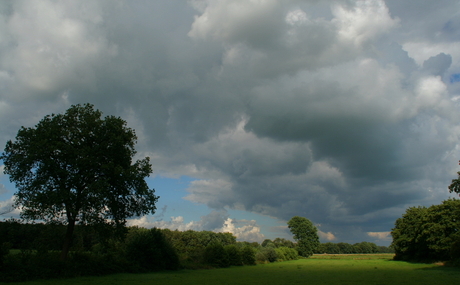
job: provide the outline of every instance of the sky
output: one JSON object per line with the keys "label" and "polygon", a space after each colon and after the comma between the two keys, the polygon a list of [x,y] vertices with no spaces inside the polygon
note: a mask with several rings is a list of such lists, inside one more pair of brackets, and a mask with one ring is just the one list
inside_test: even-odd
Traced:
{"label": "sky", "polygon": [[[150,157],[154,171],[147,181],[160,197],[155,214],[130,220],[130,225],[187,230],[231,231],[239,240],[258,241],[279,237],[292,239],[285,223],[293,216],[307,217],[316,225],[322,242],[374,242],[380,245],[390,245],[390,230],[408,207],[437,204],[452,196],[447,187],[460,169],[460,3],[456,0],[386,0],[236,0],[76,1],[0,1],[0,148],[13,139],[21,126],[32,127],[47,114],[64,112],[73,104],[91,103],[105,114],[123,117],[137,133],[137,158]],[[7,210],[16,190],[1,170],[0,179],[0,212]],[[18,216],[17,210],[0,217]]]}

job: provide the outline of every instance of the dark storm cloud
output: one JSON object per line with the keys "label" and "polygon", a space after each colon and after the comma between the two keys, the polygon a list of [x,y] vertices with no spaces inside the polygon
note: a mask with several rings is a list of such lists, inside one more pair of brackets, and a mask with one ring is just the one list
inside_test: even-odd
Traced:
{"label": "dark storm cloud", "polygon": [[[224,210],[230,208],[255,212],[285,220],[295,215],[308,217],[321,226],[321,230],[343,240],[363,239],[367,232],[386,232],[407,206],[437,203],[448,196],[446,187],[457,171],[459,123],[457,100],[459,87],[449,82],[452,76],[460,72],[456,10],[457,1],[415,3],[408,1],[277,1],[196,0],[192,1],[13,1],[0,4],[0,143],[12,138],[21,125],[31,126],[46,114],[64,111],[70,104],[92,102],[105,113],[123,116],[138,134],[140,155],[151,155],[155,172],[174,177],[188,175],[198,179],[190,184],[188,200],[207,205],[217,211],[188,226],[178,217],[172,224],[190,228],[235,228]],[[246,220],[244,228],[254,236],[261,237],[254,223]]]}

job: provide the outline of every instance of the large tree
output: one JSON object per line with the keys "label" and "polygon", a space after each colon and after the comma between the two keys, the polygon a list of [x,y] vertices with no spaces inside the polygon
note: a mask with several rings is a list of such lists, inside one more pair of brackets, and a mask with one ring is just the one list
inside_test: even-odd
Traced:
{"label": "large tree", "polygon": [[319,238],[317,233],[317,229],[311,221],[303,217],[295,216],[288,221],[288,226],[294,238],[297,242],[297,249],[300,255],[306,257],[311,256],[319,245]]}
{"label": "large tree", "polygon": [[21,209],[21,217],[27,220],[42,220],[46,222],[59,222],[68,225],[60,259],[65,260],[71,245],[75,224],[108,224],[120,227],[124,226],[127,218],[156,212],[155,204],[159,197],[154,195],[154,190],[149,188],[145,180],[152,172],[151,165],[148,157],[134,162],[132,160],[136,152],[134,148],[137,138],[133,129],[127,127],[126,122],[119,117],[109,116],[101,119],[102,113],[90,104],[72,106],[63,114],[46,115],[34,128],[21,127],[16,136],[16,140],[7,142],[4,152],[0,157],[5,165],[4,172],[16,186],[15,207]]}
{"label": "large tree", "polygon": [[395,251],[395,259],[404,260],[433,261],[456,259],[460,258],[460,200],[456,199],[449,199],[444,201],[439,205],[433,205],[429,207],[412,207],[407,209],[405,214],[400,218],[396,220],[395,227],[391,232],[393,239],[392,246]]}

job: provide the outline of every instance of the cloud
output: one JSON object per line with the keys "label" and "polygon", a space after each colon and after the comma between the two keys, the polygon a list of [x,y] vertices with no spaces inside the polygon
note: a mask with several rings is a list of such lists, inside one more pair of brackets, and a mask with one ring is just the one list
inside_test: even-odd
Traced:
{"label": "cloud", "polygon": [[351,8],[339,4],[333,7],[333,13],[335,17],[334,21],[339,28],[338,34],[343,41],[351,41],[357,48],[369,41],[389,31],[397,26],[398,20],[391,18],[389,11],[384,1],[379,0],[375,1],[369,0],[359,0]]}
{"label": "cloud", "polygon": [[[408,206],[436,204],[448,197],[447,186],[458,170],[460,128],[458,115],[460,86],[455,79],[460,72],[457,1],[424,1],[423,5],[410,1],[328,1],[267,0],[261,1],[195,0],[191,1],[145,1],[134,4],[128,1],[93,1],[89,3],[61,1],[13,1],[0,4],[0,130],[0,145],[13,138],[21,126],[33,126],[46,114],[62,112],[72,104],[90,102],[106,114],[124,117],[138,134],[138,156],[151,156],[155,174],[171,177],[191,176],[194,180],[188,187],[187,201],[209,205],[211,214],[198,221],[187,222],[178,215],[169,221],[141,219],[140,223],[182,229],[221,229],[230,217],[225,213],[229,209],[244,210],[286,221],[296,214],[321,224],[325,235],[333,233],[337,241],[359,242],[370,237],[367,233],[387,232]],[[257,236],[257,226],[247,222],[237,226],[234,219],[226,227],[243,228]]]}
{"label": "cloud", "polygon": [[4,218],[9,217],[19,218],[20,214],[20,210],[16,208],[13,207],[14,201],[14,197],[12,197],[9,199],[4,201],[0,201],[0,213]]}
{"label": "cloud", "polygon": [[427,70],[430,73],[434,75],[442,76],[448,69],[451,66],[452,62],[452,57],[451,55],[447,55],[444,53],[440,53],[439,55],[433,56],[426,60],[423,64],[423,68]]}
{"label": "cloud", "polygon": [[255,220],[236,220],[229,218],[225,221],[223,227],[218,232],[227,232],[231,233],[237,237],[237,240],[243,241],[256,242],[262,242],[266,237],[260,232],[260,228],[257,224]]}
{"label": "cloud", "polygon": [[387,242],[391,242],[392,240],[391,232],[367,232],[368,236],[372,238],[375,238],[375,241],[373,242],[379,243],[379,244],[386,241]]}
{"label": "cloud", "polygon": [[331,241],[333,241],[337,239],[333,233],[329,232],[326,233],[319,230],[318,233],[318,237],[319,235],[320,239],[326,240],[330,242]]}

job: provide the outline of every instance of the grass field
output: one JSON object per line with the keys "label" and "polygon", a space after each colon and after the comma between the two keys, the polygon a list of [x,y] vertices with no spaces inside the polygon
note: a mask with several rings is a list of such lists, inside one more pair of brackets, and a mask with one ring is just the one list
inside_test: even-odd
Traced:
{"label": "grass field", "polygon": [[208,270],[188,270],[143,274],[121,274],[99,277],[85,277],[61,280],[46,280],[13,284],[47,284],[51,285],[66,284],[79,284],[110,285],[126,284],[135,285],[154,284],[158,285],[195,284],[281,284],[376,284],[419,284],[457,284],[460,279],[460,270],[456,268],[451,268],[433,264],[419,264],[396,261],[391,261],[392,255],[315,255],[311,258],[292,261],[250,266]]}

